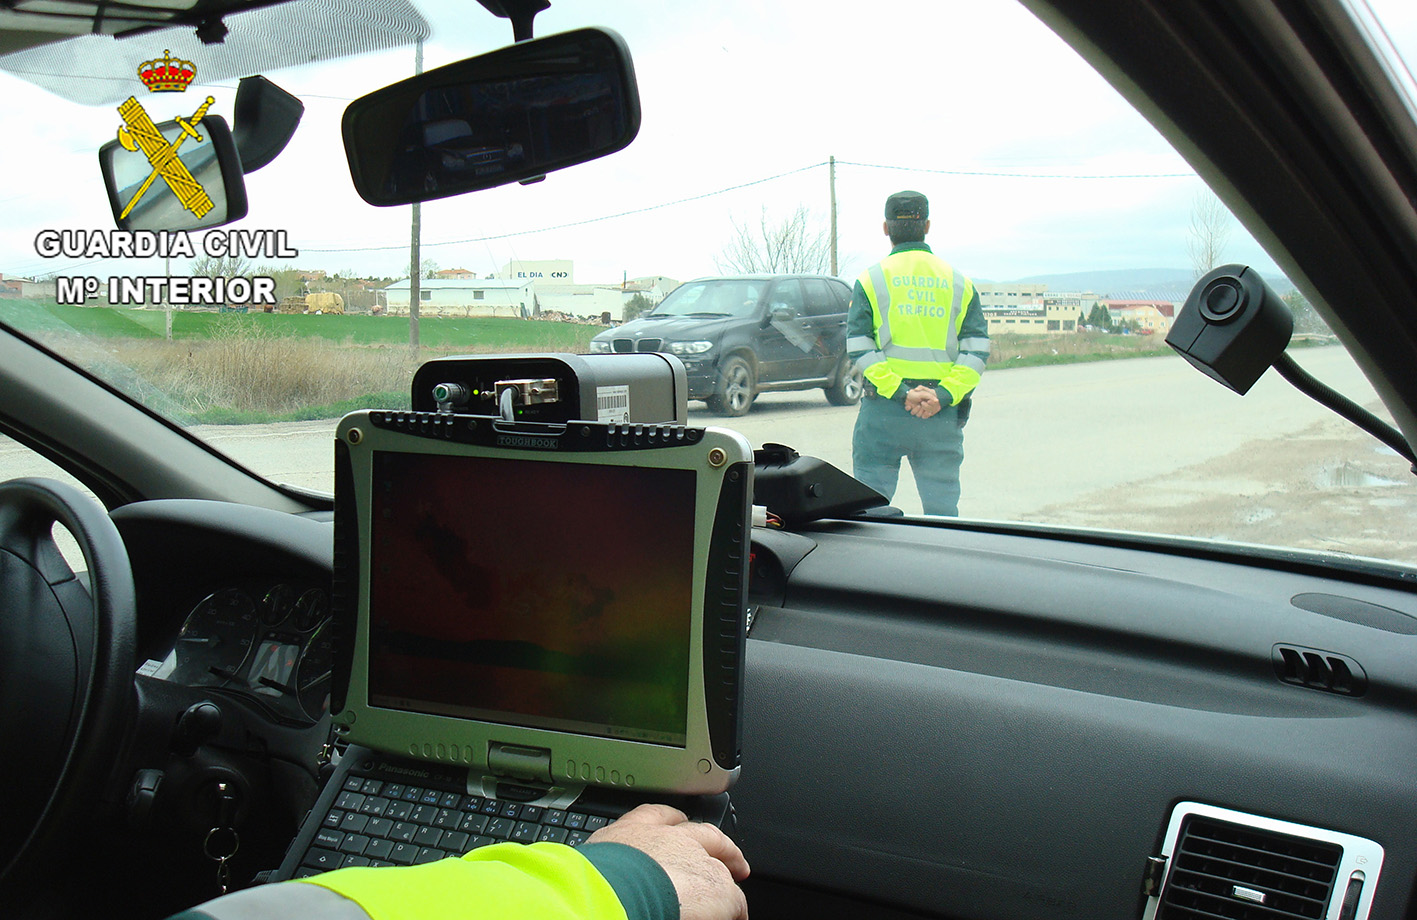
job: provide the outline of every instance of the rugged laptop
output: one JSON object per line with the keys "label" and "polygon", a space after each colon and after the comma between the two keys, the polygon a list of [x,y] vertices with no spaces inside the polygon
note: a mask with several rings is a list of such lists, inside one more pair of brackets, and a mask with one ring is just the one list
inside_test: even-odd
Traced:
{"label": "rugged laptop", "polygon": [[701,819],[724,823],[729,813],[726,790],[737,775],[752,452],[736,432],[669,425],[529,424],[442,413],[366,411],[349,415],[338,425],[336,447],[335,579],[332,606],[339,640],[331,709],[336,729],[349,746],[275,877],[299,877],[339,867],[417,864],[503,840],[577,843],[642,800],[670,802]]}

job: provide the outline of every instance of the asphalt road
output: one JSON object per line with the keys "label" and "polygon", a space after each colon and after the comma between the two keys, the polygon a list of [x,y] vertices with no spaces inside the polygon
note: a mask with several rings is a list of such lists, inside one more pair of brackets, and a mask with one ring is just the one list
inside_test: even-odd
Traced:
{"label": "asphalt road", "polygon": [[[994,519],[1025,519],[1047,507],[1073,502],[1101,489],[1167,476],[1190,466],[1218,460],[1244,446],[1291,436],[1334,416],[1270,372],[1243,398],[1199,373],[1177,356],[990,371],[979,388],[966,432],[961,515]],[[757,447],[765,440],[784,444],[850,471],[851,435],[856,408],[831,408],[819,391],[762,395],[746,418],[722,419],[690,406],[692,422],[736,428]],[[1346,353],[1338,348],[1302,350],[1299,361],[1312,373],[1362,404],[1376,403],[1376,395]],[[904,470],[896,505],[913,514],[921,509],[911,476]],[[1354,429],[1354,437],[1373,444],[1372,438]]]}
{"label": "asphalt road", "polygon": [[[1033,521],[1191,535],[1375,555],[1417,564],[1417,482],[1400,457],[1301,394],[1271,371],[1242,399],[1173,356],[991,371],[985,374],[966,433],[961,515],[974,518]],[[854,408],[832,408],[816,390],[762,395],[746,418],[722,419],[691,402],[690,424],[727,426],[743,433],[756,448],[765,442],[782,443],[850,472]],[[246,465],[278,481],[329,492],[332,488],[330,460],[334,420],[245,426],[202,426],[195,432]],[[1298,350],[1297,358],[1312,374],[1359,402],[1378,409],[1373,391],[1341,347]],[[907,466],[893,504],[912,514],[920,510],[918,498]],[[16,448],[0,446],[0,460],[9,476],[31,474]]]}

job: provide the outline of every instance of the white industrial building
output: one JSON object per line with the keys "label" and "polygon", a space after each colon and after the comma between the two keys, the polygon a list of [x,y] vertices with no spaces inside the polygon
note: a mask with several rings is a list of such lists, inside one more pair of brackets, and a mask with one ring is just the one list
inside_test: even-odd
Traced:
{"label": "white industrial building", "polygon": [[504,279],[522,281],[529,280],[562,285],[574,285],[573,261],[569,260],[513,260],[503,265],[498,271],[496,277]]}
{"label": "white industrial building", "polygon": [[578,285],[545,283],[536,280],[534,288],[540,312],[560,312],[571,316],[616,321],[622,320],[626,298],[619,287],[596,285]]}
{"label": "white industrial building", "polygon": [[[419,316],[495,316],[529,318],[536,314],[535,285],[531,280],[450,278],[448,279],[420,279]],[[403,279],[384,288],[388,312],[402,314],[409,313],[410,280]]]}
{"label": "white industrial building", "polygon": [[[626,303],[638,293],[655,305],[678,285],[678,281],[660,276],[635,279],[617,284],[575,284],[573,262],[569,260],[516,260],[503,265],[494,276],[478,279],[465,270],[458,272],[466,276],[420,280],[420,316],[503,316],[532,318],[547,314],[596,322],[615,323],[624,321]],[[407,315],[410,285],[407,278],[390,285],[381,292],[388,312]]]}

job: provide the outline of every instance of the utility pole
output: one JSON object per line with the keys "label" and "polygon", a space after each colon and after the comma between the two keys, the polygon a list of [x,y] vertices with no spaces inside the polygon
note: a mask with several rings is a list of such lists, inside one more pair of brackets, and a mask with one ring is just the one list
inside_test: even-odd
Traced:
{"label": "utility pole", "polygon": [[838,274],[837,208],[835,186],[835,161],[834,156],[829,156],[829,183],[830,205],[830,270],[833,277]]}
{"label": "utility pole", "polygon": [[173,325],[172,306],[170,300],[170,255],[165,257],[165,274],[169,280],[164,288],[164,301],[166,336],[166,340],[171,342],[173,333]]}
{"label": "utility pole", "polygon": [[[420,234],[421,211],[420,202],[413,202],[412,208],[410,257],[409,312],[409,335],[410,347],[416,352],[419,346],[419,307],[421,295],[420,277],[421,273]],[[416,42],[415,67],[415,74],[421,74],[423,70],[423,56],[422,39]]]}

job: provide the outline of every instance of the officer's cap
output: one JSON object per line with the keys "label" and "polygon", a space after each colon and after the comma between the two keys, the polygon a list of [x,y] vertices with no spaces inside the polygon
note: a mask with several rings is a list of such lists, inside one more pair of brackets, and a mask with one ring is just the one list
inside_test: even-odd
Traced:
{"label": "officer's cap", "polygon": [[909,219],[928,219],[928,202],[926,196],[918,192],[912,191],[902,191],[891,195],[887,200],[885,206],[885,216],[886,220]]}

